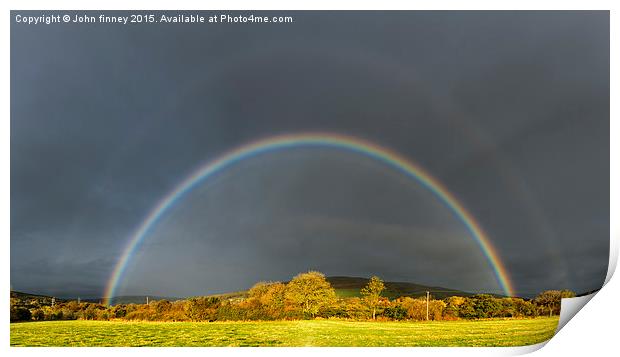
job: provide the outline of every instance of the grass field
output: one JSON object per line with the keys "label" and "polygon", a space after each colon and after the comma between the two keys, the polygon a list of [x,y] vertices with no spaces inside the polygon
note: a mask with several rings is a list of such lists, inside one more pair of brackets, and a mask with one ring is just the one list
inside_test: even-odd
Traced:
{"label": "grass field", "polygon": [[10,346],[518,346],[538,343],[550,339],[553,335],[558,322],[558,317],[532,319],[426,322],[363,322],[324,320],[263,322],[221,322],[201,323],[179,322],[126,322],[94,321],[61,321],[14,323],[10,325]]}

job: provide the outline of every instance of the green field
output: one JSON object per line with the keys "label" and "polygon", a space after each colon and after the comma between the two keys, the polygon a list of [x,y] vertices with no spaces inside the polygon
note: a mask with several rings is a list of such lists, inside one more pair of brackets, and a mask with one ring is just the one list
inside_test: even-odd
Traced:
{"label": "green field", "polygon": [[259,322],[204,322],[200,323],[182,322],[59,321],[14,323],[10,325],[10,346],[518,346],[538,343],[550,339],[553,335],[558,322],[558,317],[548,318],[429,322],[363,322],[326,320]]}

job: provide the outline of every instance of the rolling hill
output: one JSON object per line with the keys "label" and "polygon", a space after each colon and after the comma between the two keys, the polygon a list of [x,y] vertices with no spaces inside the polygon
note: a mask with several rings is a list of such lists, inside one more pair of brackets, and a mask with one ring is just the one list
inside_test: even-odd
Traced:
{"label": "rolling hill", "polygon": [[[428,286],[414,283],[404,282],[384,282],[385,288],[381,295],[393,299],[399,297],[418,297],[425,296],[428,290],[431,296],[437,299],[442,299],[451,296],[472,296],[476,294],[459,290],[452,289],[434,286]],[[369,283],[369,278],[340,276],[325,277],[335,290],[337,296],[342,298],[351,297],[360,297],[360,290]],[[229,299],[242,298],[247,296],[247,290],[243,291],[221,294],[208,295],[224,299]]]}
{"label": "rolling hill", "polygon": [[[435,286],[429,286],[407,282],[396,282],[386,281],[384,290],[381,295],[393,299],[399,297],[420,297],[425,296],[428,290],[431,296],[436,299],[442,299],[451,296],[471,296],[476,294],[458,290]],[[341,298],[352,297],[360,297],[360,289],[367,285],[369,278],[341,276],[332,276],[326,278],[335,290],[337,296]],[[21,305],[29,306],[38,305],[38,306],[51,305],[52,301],[52,297],[48,296],[29,294],[21,292],[11,291],[11,297],[19,300]],[[142,304],[146,302],[147,295],[133,295],[131,296],[118,296],[113,298],[113,304]],[[248,290],[233,292],[208,295],[228,300],[234,300],[247,297]],[[174,301],[184,299],[190,297],[180,297],[148,296],[150,301],[163,300]],[[100,303],[102,298],[87,298],[80,301]],[[55,298],[55,302],[63,302],[77,299],[63,299]]]}
{"label": "rolling hill", "polygon": [[[126,296],[118,296],[114,297],[113,302],[114,305],[119,304],[142,304],[146,303],[147,299],[150,301],[167,300],[172,302],[173,301],[181,300],[182,298],[175,297],[171,297],[146,295],[130,295]],[[103,299],[93,300],[89,299],[84,301],[97,302]]]}
{"label": "rolling hill", "polygon": [[[438,299],[442,299],[451,296],[472,296],[474,293],[434,286],[427,286],[414,283],[404,282],[389,282],[385,281],[385,289],[381,295],[391,299],[404,296],[415,297],[425,296],[428,290],[431,296]],[[360,289],[367,285],[369,278],[338,276],[332,277],[327,277],[327,279],[336,291],[337,296],[342,297],[360,297]]]}
{"label": "rolling hill", "polygon": [[12,302],[17,306],[27,308],[34,308],[44,306],[50,306],[54,303],[59,303],[68,301],[69,300],[56,298],[50,296],[30,294],[21,292],[14,291],[10,291],[10,297]]}

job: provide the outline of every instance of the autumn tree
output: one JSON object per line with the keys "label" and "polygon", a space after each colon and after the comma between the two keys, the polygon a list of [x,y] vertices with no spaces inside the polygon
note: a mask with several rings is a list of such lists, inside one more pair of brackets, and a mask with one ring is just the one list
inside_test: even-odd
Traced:
{"label": "autumn tree", "polygon": [[461,296],[452,296],[446,299],[446,315],[451,318],[458,318],[461,307],[466,302],[466,298]]}
{"label": "autumn tree", "polygon": [[495,298],[488,294],[478,294],[473,297],[473,306],[476,318],[486,318],[499,317],[501,314],[503,306],[500,300]]}
{"label": "autumn tree", "polygon": [[558,290],[548,290],[539,294],[534,300],[535,304],[542,307],[546,307],[549,312],[549,316],[552,316],[554,311],[559,311],[561,303],[561,298],[567,298],[574,297],[575,293],[569,290],[564,290],[560,291]]}
{"label": "autumn tree", "polygon": [[11,322],[22,321],[27,321],[31,320],[32,316],[30,310],[26,308],[16,305],[18,304],[13,304],[13,301],[11,301],[10,314],[10,320]]}
{"label": "autumn tree", "polygon": [[367,285],[361,289],[360,293],[364,297],[364,301],[372,312],[372,320],[376,319],[376,309],[380,299],[381,293],[385,288],[383,281],[377,276],[372,276],[369,281]]}
{"label": "autumn tree", "polygon": [[185,312],[188,318],[193,321],[213,321],[217,314],[217,308],[221,305],[221,300],[216,297],[199,297],[197,298],[192,298],[188,300],[185,305]]}
{"label": "autumn tree", "polygon": [[574,292],[570,290],[563,290],[560,292],[561,298],[572,298],[576,296],[575,292]]}
{"label": "autumn tree", "polygon": [[263,309],[270,319],[276,319],[282,317],[285,305],[285,297],[286,285],[279,282],[259,282],[252,287],[249,291],[249,300],[259,306],[260,309]]}
{"label": "autumn tree", "polygon": [[524,300],[520,298],[507,298],[512,304],[514,313],[513,317],[534,316],[536,315],[535,306],[529,301]]}
{"label": "autumn tree", "polygon": [[294,277],[286,286],[285,296],[287,300],[301,308],[304,314],[308,314],[313,317],[318,313],[321,308],[332,304],[335,300],[335,291],[322,273],[315,271],[310,271],[306,273],[301,273]]}
{"label": "autumn tree", "polygon": [[400,304],[407,312],[407,318],[415,320],[425,320],[426,316],[426,299],[419,298],[415,299],[410,297],[405,297],[400,299]]}

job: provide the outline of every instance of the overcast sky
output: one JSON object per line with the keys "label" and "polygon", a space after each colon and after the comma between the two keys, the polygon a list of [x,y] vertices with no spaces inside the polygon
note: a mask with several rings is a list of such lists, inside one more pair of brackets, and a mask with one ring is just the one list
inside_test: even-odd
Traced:
{"label": "overcast sky", "polygon": [[[11,288],[20,291],[61,296],[101,296],[112,270],[132,234],[155,204],[199,166],[238,146],[271,135],[320,131],[360,137],[391,149],[424,167],[453,193],[485,229],[513,281],[517,295],[529,296],[545,289],[570,289],[579,293],[599,288],[606,274],[609,249],[609,12],[281,12],[294,17],[293,24],[144,24],[140,25],[72,24],[28,25],[11,23]],[[118,293],[184,296],[245,289],[257,280],[286,280],[301,271],[317,269],[328,275],[380,276],[385,280],[407,281],[477,292],[501,292],[490,265],[462,223],[428,190],[382,163],[351,152],[326,148],[302,148],[280,151],[243,161],[196,188],[161,218],[130,263]]]}

